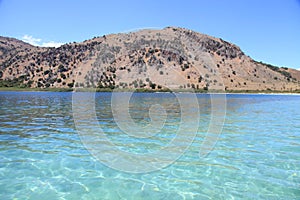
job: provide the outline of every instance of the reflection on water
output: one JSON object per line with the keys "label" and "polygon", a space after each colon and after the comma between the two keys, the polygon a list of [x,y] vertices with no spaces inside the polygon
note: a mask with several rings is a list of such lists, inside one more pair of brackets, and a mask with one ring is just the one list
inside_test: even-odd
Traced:
{"label": "reflection on water", "polygon": [[[172,165],[156,172],[141,174],[124,173],[109,168],[94,159],[84,147],[76,131],[73,119],[72,106],[72,93],[30,92],[0,92],[0,193],[1,199],[256,199],[300,199],[300,193],[300,96],[290,95],[227,95],[227,115],[223,130],[215,149],[206,158],[199,158],[198,154],[209,124],[211,108],[210,96],[205,94],[197,94],[200,110],[200,123],[198,132],[193,143],[181,158]],[[111,105],[111,93],[96,93],[96,112],[99,123],[108,137],[124,151],[139,153],[151,152],[165,145],[171,141],[179,125],[180,115],[179,104],[173,94],[148,94],[140,93],[133,96],[130,101],[130,114],[134,121],[145,126],[150,122],[149,109],[152,105],[161,104],[167,111],[166,121],[161,132],[148,139],[138,139],[127,135],[119,129],[114,120]]]}

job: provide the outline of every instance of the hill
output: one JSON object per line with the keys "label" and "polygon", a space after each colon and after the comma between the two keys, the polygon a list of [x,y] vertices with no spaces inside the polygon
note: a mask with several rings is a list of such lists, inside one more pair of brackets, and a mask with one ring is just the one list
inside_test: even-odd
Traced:
{"label": "hill", "polygon": [[267,90],[278,91],[291,91],[300,90],[300,71],[284,67],[278,67],[253,60],[242,52],[240,47],[223,40],[182,28],[168,27],[161,30],[144,30],[128,33],[112,34],[87,40],[83,42],[66,44],[56,48],[36,47],[13,38],[0,37],[0,87],[62,88],[82,87],[115,88],[125,89],[130,88],[151,89],[155,90],[166,89],[187,89],[192,88],[202,90],[212,90],[243,91],[248,90],[263,91]]}

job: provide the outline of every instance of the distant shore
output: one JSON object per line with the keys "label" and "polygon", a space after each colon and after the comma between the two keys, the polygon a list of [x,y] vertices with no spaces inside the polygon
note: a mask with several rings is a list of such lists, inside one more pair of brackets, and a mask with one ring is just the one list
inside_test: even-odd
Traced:
{"label": "distant shore", "polygon": [[158,92],[181,93],[187,92],[202,93],[218,93],[222,94],[226,93],[233,94],[300,94],[300,90],[292,91],[285,91],[263,90],[225,90],[227,91],[219,90],[200,90],[194,89],[196,90],[188,89],[176,89],[172,90],[166,89],[157,90],[147,89],[122,89],[100,88],[31,88],[9,87],[0,87],[0,91],[25,91],[56,92],[74,92],[72,91],[81,92],[123,92],[154,93]]}

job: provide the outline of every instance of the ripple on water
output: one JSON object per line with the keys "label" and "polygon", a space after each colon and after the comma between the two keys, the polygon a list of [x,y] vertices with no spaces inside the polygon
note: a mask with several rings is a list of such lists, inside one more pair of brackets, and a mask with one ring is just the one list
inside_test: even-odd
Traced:
{"label": "ripple on water", "polygon": [[[1,199],[125,199],[300,199],[300,141],[300,112],[299,108],[300,96],[260,95],[227,95],[227,114],[222,133],[214,149],[206,158],[199,158],[199,152],[206,133],[210,118],[210,95],[198,95],[201,115],[199,130],[193,143],[181,158],[171,165],[159,171],[143,174],[130,174],[110,169],[92,157],[82,144],[77,132],[73,121],[72,104],[72,93],[30,92],[0,92],[0,193]],[[159,103],[166,106],[168,115],[164,129],[159,133],[147,139],[138,139],[125,134],[117,126],[113,119],[109,93],[96,94],[97,103],[96,107],[99,124],[109,139],[125,151],[136,153],[146,153],[158,150],[173,139],[180,122],[178,105],[171,94],[136,94],[131,101],[132,115],[136,122],[145,124],[150,121],[148,113],[149,106]],[[178,145],[185,145],[189,135],[186,135]]]}

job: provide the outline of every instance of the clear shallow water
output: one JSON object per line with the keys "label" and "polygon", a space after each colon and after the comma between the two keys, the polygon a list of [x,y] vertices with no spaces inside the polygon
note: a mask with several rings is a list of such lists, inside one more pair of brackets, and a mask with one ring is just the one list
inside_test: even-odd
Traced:
{"label": "clear shallow water", "polygon": [[[72,109],[72,93],[30,92],[0,92],[0,199],[7,199],[185,199],[300,199],[300,96],[292,95],[243,95],[235,94],[227,95],[227,114],[222,133],[213,151],[204,158],[199,158],[199,151],[207,130],[210,118],[210,96],[204,94],[198,95],[201,115],[199,129],[193,143],[183,155],[173,164],[161,170],[149,173],[135,174],[121,172],[110,168],[93,158],[84,147],[76,130],[74,123]],[[106,135],[124,151],[139,153],[151,152],[158,149],[171,141],[179,125],[180,117],[179,105],[173,94],[135,94],[131,100],[130,113],[135,123],[146,124],[149,120],[148,109],[153,104],[162,104],[168,113],[163,130],[153,137],[146,139],[136,139],[122,133],[114,121],[110,105],[110,93],[97,93],[96,98],[96,111],[99,122]]]}

